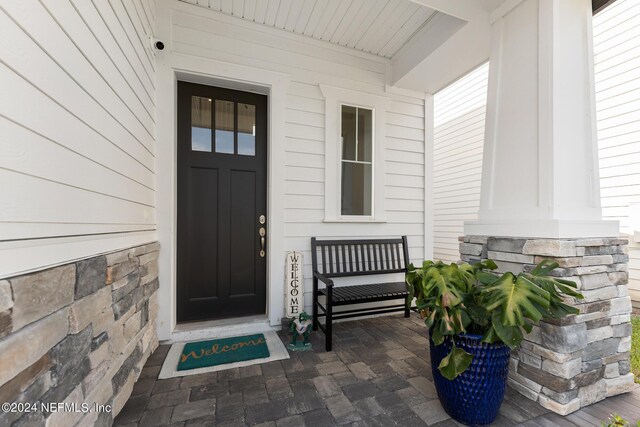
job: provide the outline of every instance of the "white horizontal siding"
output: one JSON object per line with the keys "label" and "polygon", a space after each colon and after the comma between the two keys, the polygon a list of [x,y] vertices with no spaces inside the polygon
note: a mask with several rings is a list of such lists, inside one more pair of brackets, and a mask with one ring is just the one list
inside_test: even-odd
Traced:
{"label": "white horizontal siding", "polygon": [[[346,50],[329,48],[266,30],[262,27],[230,19],[216,12],[177,2],[172,15],[173,47],[177,54],[215,59],[272,71],[284,72],[292,76],[286,97],[285,184],[285,251],[301,251],[304,255],[305,299],[308,310],[311,303],[311,270],[310,237],[333,238],[391,237],[408,234],[410,255],[414,262],[422,261],[424,252],[424,98],[417,96],[391,95],[390,108],[385,120],[385,182],[377,184],[384,186],[386,223],[324,223],[325,173],[325,103],[319,84],[325,84],[384,96],[386,64],[384,60],[356,52],[348,54]],[[272,19],[267,9],[267,20]]]}
{"label": "white horizontal siding", "polygon": [[[153,0],[87,2],[83,0],[44,0],[40,2],[4,2],[0,12],[0,183],[0,277],[36,269],[155,239],[155,86],[155,62],[146,40],[155,24]],[[61,247],[55,252],[36,251],[39,241],[42,247]],[[18,251],[22,254],[19,261],[12,256]],[[69,244],[55,246],[54,239]]]}
{"label": "white horizontal siding", "polygon": [[479,206],[480,185],[484,136],[484,121],[486,107],[488,63],[478,68],[441,91],[434,96],[434,171],[433,175],[434,243],[434,258],[449,262],[459,261],[458,237],[463,235],[463,221],[476,219]]}
{"label": "white horizontal siding", "polygon": [[640,204],[640,17],[640,3],[634,0],[619,0],[594,17],[594,44],[596,79],[596,101],[600,167],[601,197],[604,218],[620,220],[621,232],[630,235],[629,262],[629,286],[632,297],[635,301],[640,301],[640,243],[633,241],[633,232],[640,229],[640,208],[634,218],[632,206]]}

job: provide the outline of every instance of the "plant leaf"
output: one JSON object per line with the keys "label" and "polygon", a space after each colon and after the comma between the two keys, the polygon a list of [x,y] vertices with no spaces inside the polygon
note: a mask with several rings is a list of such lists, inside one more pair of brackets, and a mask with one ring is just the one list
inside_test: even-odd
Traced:
{"label": "plant leaf", "polygon": [[438,368],[442,375],[449,380],[453,380],[467,369],[472,362],[473,356],[462,349],[457,347],[453,344],[451,352],[442,360]]}
{"label": "plant leaf", "polygon": [[433,328],[431,334],[431,338],[435,345],[441,345],[444,341],[444,337],[439,328]]}
{"label": "plant leaf", "polygon": [[538,264],[531,272],[531,275],[538,276],[549,276],[550,272],[559,266],[557,262],[549,259],[545,259]]}
{"label": "plant leaf", "polygon": [[494,270],[498,268],[494,261],[490,259],[488,259],[483,261],[477,262],[473,264],[473,267],[476,271],[486,269],[490,270]]}
{"label": "plant leaf", "polygon": [[497,281],[500,277],[500,276],[492,272],[478,271],[476,273],[476,277],[479,282],[484,285],[490,285]]}
{"label": "plant leaf", "polygon": [[500,341],[499,337],[496,333],[493,324],[485,333],[482,339],[482,342],[491,343],[489,344],[494,343]]}
{"label": "plant leaf", "polygon": [[[536,303],[545,308],[549,308],[549,293],[536,285],[522,276],[515,278],[512,273],[506,272],[497,281],[482,291],[487,296],[486,305],[486,310],[491,311],[498,310],[502,323],[509,326],[523,325],[524,316],[536,322],[542,319],[544,315],[533,305]],[[495,314],[493,319],[496,319]]]}
{"label": "plant leaf", "polygon": [[466,311],[472,322],[480,326],[484,326],[488,325],[491,319],[491,313],[484,308],[483,306],[479,305],[474,301],[465,302]]}
{"label": "plant leaf", "polygon": [[518,346],[521,342],[523,338],[521,327],[517,325],[508,325],[502,322],[501,318],[501,314],[496,310],[493,314],[493,322],[492,324],[496,334],[500,339],[503,342],[507,345],[512,349]]}
{"label": "plant leaf", "polygon": [[530,320],[535,323],[542,319],[548,310],[550,294],[521,275],[515,277],[512,273],[506,272],[498,280],[481,291],[482,299],[481,303],[488,311],[492,312],[492,325],[496,335],[512,349],[521,343],[524,334],[522,329],[530,329],[526,319]]}
{"label": "plant leaf", "polygon": [[472,273],[472,269],[468,264],[460,266],[454,263],[448,265],[441,262],[424,261],[422,269],[416,269],[409,272],[406,277],[406,281],[412,289],[412,294],[416,300],[416,304],[426,318],[425,323],[432,332],[432,338],[436,344],[440,344],[445,336],[458,334],[466,332],[465,327],[472,321],[465,311],[463,299],[467,292],[474,290],[475,277]]}
{"label": "plant leaf", "polygon": [[583,295],[576,290],[577,286],[574,282],[549,276],[545,276],[522,273],[525,278],[549,293],[549,307],[543,313],[544,317],[555,318],[560,318],[568,315],[580,313],[578,309],[564,303],[561,294],[578,299],[584,299]]}
{"label": "plant leaf", "polygon": [[435,320],[436,312],[434,309],[425,319],[425,325],[429,328],[431,328],[433,325]]}

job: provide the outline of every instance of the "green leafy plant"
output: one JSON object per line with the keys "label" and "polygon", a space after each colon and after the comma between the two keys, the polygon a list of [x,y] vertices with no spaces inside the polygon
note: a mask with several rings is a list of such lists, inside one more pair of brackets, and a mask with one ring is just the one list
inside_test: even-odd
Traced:
{"label": "green leafy plant", "polygon": [[632,338],[630,356],[631,372],[633,372],[635,376],[635,382],[640,384],[640,316],[631,316],[632,332]]}
{"label": "green leafy plant", "polygon": [[[521,343],[525,334],[531,331],[534,324],[545,318],[558,318],[580,312],[564,302],[564,298],[571,297],[578,299],[584,298],[576,289],[576,283],[549,275],[559,264],[550,260],[544,260],[532,270],[515,275],[510,272],[498,274],[493,271],[498,267],[491,259],[471,265],[465,262],[461,264],[425,261],[420,269],[410,264],[406,278],[421,315],[430,331],[431,338],[436,345],[442,344],[447,336],[466,334],[482,335],[482,342],[493,343],[502,342],[513,349]],[[472,362],[473,356],[455,345],[455,341],[451,351],[442,361],[438,368],[445,378],[452,380],[465,371]]]}
{"label": "green leafy plant", "polygon": [[[630,423],[617,414],[612,414],[608,420],[606,421],[601,422],[602,427],[630,427]],[[640,427],[640,421],[637,421],[636,426]]]}

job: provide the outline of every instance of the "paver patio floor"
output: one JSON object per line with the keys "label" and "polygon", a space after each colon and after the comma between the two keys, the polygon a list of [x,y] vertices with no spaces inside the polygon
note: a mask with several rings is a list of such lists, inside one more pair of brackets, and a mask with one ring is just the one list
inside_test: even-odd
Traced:
{"label": "paver patio floor", "polygon": [[[113,424],[120,426],[240,426],[249,425],[272,426],[326,426],[341,425],[364,426],[458,426],[443,410],[438,400],[432,380],[428,351],[427,329],[417,315],[405,320],[401,315],[349,321],[334,325],[334,352],[325,352],[322,332],[314,333],[312,341],[315,352],[293,353],[290,359],[211,373],[158,381],[157,376],[169,346],[160,346],[148,360],[134,388],[132,395]],[[597,426],[613,412],[633,422],[640,419],[640,390],[610,398],[565,417],[557,416],[509,388],[494,426]]]}

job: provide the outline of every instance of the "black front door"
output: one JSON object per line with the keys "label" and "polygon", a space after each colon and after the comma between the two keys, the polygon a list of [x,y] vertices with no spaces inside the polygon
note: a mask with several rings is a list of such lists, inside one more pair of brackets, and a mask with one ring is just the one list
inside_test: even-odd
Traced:
{"label": "black front door", "polygon": [[267,103],[266,96],[183,82],[178,82],[178,153],[177,295],[178,299],[177,316],[179,322],[213,319],[265,313],[267,229],[266,216]]}

